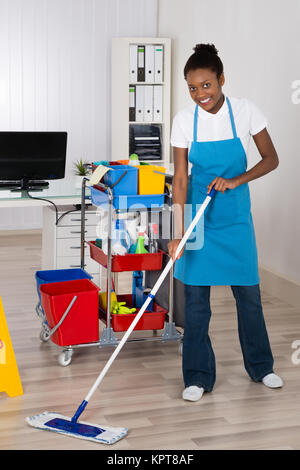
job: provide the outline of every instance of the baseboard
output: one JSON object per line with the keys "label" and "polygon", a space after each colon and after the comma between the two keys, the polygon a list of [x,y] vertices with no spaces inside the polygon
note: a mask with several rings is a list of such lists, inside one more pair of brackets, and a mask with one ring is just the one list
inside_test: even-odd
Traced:
{"label": "baseboard", "polygon": [[260,272],[261,285],[261,289],[266,292],[296,307],[300,307],[300,285],[294,281],[288,280],[280,275],[269,270],[264,267],[260,267],[259,274]]}

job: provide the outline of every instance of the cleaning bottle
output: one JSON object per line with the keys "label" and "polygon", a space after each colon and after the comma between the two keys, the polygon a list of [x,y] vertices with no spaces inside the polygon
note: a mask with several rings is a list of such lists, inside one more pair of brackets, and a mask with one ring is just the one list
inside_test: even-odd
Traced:
{"label": "cleaning bottle", "polygon": [[142,253],[148,253],[147,249],[145,247],[146,244],[147,246],[148,237],[147,237],[145,232],[141,230],[138,230],[136,235],[135,242],[131,244],[129,251],[130,254],[134,254],[137,253],[138,239],[138,237],[139,235],[143,237],[143,244],[144,248],[142,248],[146,251],[142,251]]}
{"label": "cleaning bottle", "polygon": [[112,233],[111,246],[111,250],[113,255],[124,255],[129,252],[130,247],[131,243],[129,234],[125,228],[124,221],[122,220],[117,219],[115,228]]}
{"label": "cleaning bottle", "polygon": [[134,153],[130,155],[129,160],[129,165],[135,166],[139,166],[140,164],[139,159],[137,154]]}
{"label": "cleaning bottle", "polygon": [[152,223],[150,226],[149,248],[149,252],[152,253],[157,253],[158,251],[158,243],[157,239],[158,235],[158,224]]}
{"label": "cleaning bottle", "polygon": [[131,242],[131,247],[130,245],[129,253],[134,254],[136,251],[138,231],[137,233],[137,227],[138,221],[137,216],[134,215],[133,218],[125,220],[125,225],[126,229],[129,234]]}
{"label": "cleaning bottle", "polygon": [[[107,306],[107,293],[105,292],[99,292],[99,300],[100,306],[102,309],[102,310],[106,312]],[[114,290],[111,290],[110,309],[111,313],[114,310],[115,306],[118,302],[116,294]]]}
{"label": "cleaning bottle", "polygon": [[139,254],[148,253],[148,250],[145,248],[144,243],[144,238],[145,240],[144,234],[145,236],[144,232],[139,232],[138,235],[136,251],[136,254]]}
{"label": "cleaning bottle", "polygon": [[133,307],[137,307],[137,298],[139,298],[139,294],[142,290],[143,292],[143,272],[141,271],[133,271],[132,276],[132,305]]}
{"label": "cleaning bottle", "polygon": [[96,246],[101,249],[102,249],[102,239],[97,238],[95,241],[95,246]]}

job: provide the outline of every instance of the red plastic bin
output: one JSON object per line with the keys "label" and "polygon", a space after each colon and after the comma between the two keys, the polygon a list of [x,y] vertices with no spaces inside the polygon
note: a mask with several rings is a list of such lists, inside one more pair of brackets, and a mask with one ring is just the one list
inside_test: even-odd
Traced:
{"label": "red plastic bin", "polygon": [[[164,328],[165,317],[168,311],[160,306],[154,302],[153,305],[153,311],[145,311],[141,318],[133,330],[159,330]],[[140,309],[136,308],[136,313],[130,314],[111,314],[111,326],[115,332],[122,332],[127,330],[136,316]],[[126,302],[126,306],[131,307],[132,305],[132,294],[128,294],[124,295],[118,295],[118,302]],[[106,322],[106,312],[100,310],[100,317],[102,321]]]}
{"label": "red plastic bin", "polygon": [[68,346],[99,341],[99,288],[94,283],[87,279],[78,280],[44,284],[40,285],[41,300],[48,324],[51,330],[58,323],[75,295],[77,297],[68,314],[60,326],[50,339],[59,346]]}
{"label": "red plastic bin", "polygon": [[117,161],[101,161],[97,162],[92,162],[92,171],[94,171],[100,164],[106,166],[110,165],[111,166],[117,165],[121,165],[121,163]]}
{"label": "red plastic bin", "polygon": [[[156,253],[134,254],[116,255],[112,255],[111,268],[112,272],[134,271],[153,270],[161,270],[162,266],[162,260],[165,253],[163,250],[160,250]],[[90,247],[90,257],[103,266],[107,268],[107,256],[100,248],[95,245],[95,241],[91,241],[87,242]]]}

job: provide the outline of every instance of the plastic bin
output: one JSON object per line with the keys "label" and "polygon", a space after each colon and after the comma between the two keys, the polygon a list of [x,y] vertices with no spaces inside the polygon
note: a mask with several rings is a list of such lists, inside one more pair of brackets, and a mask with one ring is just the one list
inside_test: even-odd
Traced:
{"label": "plastic bin", "polygon": [[[165,194],[153,194],[149,195],[119,195],[114,196],[113,201],[113,208],[120,210],[131,209],[137,210],[145,208],[151,208],[152,210],[163,207],[165,199]],[[91,194],[91,200],[94,205],[98,206],[105,205],[109,205],[109,198],[107,193],[100,186],[96,185],[90,188]]]}
{"label": "plastic bin", "polygon": [[92,171],[94,171],[97,167],[98,165],[109,166],[113,166],[122,164],[117,161],[111,161],[101,160],[103,161],[98,161],[92,162]]}
{"label": "plastic bin", "polygon": [[[122,178],[112,189],[114,195],[137,195],[138,189],[138,168],[128,165],[122,165],[118,164],[116,165],[107,165],[111,169],[103,177],[102,182],[107,185],[111,187],[118,181],[121,176]],[[125,171],[127,173],[124,175]]]}
{"label": "plastic bin", "polygon": [[92,162],[92,165],[96,166],[95,167],[99,165],[110,166],[116,165],[120,165],[121,164],[117,161],[113,161],[101,160],[103,161],[98,161]]}
{"label": "plastic bin", "polygon": [[[136,271],[142,271],[147,270],[151,271],[156,270],[161,270],[164,251],[160,250],[156,253],[136,254],[112,255],[111,260],[111,272]],[[95,245],[95,241],[89,241],[87,242],[90,247],[90,257],[103,266],[107,268],[107,256],[100,248]]]}
{"label": "plastic bin", "polygon": [[154,172],[158,171],[161,173],[165,173],[166,169],[160,166],[150,165],[139,165],[138,186],[138,194],[142,195],[159,194],[163,194],[164,192],[165,180],[165,176]]}
{"label": "plastic bin", "polygon": [[58,323],[75,295],[77,298],[63,322],[51,338],[54,343],[60,346],[68,346],[80,344],[97,342],[99,339],[99,289],[94,283],[87,279],[80,279],[80,280],[43,284],[40,287],[42,304],[50,330]]}
{"label": "plastic bin", "polygon": [[80,268],[74,269],[67,269],[51,270],[37,271],[35,274],[37,289],[37,291],[41,302],[40,286],[41,284],[50,283],[60,282],[73,280],[86,279],[91,279],[93,277],[84,270]]}
{"label": "plastic bin", "polygon": [[[141,318],[138,322],[134,329],[135,330],[159,330],[164,328],[165,317],[168,311],[160,306],[154,302],[153,305],[153,311],[145,311]],[[119,332],[126,331],[129,327],[140,309],[137,309],[135,313],[131,314],[111,314],[111,326],[115,332]],[[131,307],[132,305],[132,297],[131,293],[126,295],[118,295],[118,302],[126,302],[126,306]],[[100,310],[100,317],[102,321],[106,322],[106,312]]]}

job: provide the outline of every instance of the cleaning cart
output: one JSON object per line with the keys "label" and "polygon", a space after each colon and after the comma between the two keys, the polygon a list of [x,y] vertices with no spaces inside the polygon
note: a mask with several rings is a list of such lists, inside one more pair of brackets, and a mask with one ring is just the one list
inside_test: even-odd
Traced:
{"label": "cleaning cart", "polygon": [[[108,172],[103,181],[91,187],[91,200],[94,205],[103,207],[108,213],[108,224],[106,237],[107,241],[107,252],[96,245],[96,241],[88,242],[91,257],[107,270],[107,293],[106,311],[100,308],[100,320],[105,323],[105,327],[100,338],[100,346],[111,345],[115,346],[119,343],[115,333],[126,331],[138,312],[139,307],[134,314],[111,314],[111,304],[112,278],[114,273],[126,272],[140,273],[147,271],[161,271],[163,263],[163,258],[168,256],[162,249],[152,253],[116,255],[112,254],[111,238],[113,227],[113,222],[133,212],[143,212],[148,219],[151,213],[167,211],[170,222],[170,230],[172,230],[172,215],[170,194],[166,193],[164,169],[150,165],[141,165],[140,168],[123,165],[117,165],[113,161],[112,170]],[[169,274],[169,309],[163,308],[153,300],[152,309],[148,309],[137,324],[134,330],[152,330],[154,335],[129,339],[129,342],[140,341],[180,341],[182,334],[177,330],[173,321],[173,268]],[[87,178],[82,182],[82,215],[81,266],[84,266],[84,241],[85,197]],[[127,305],[134,306],[134,299],[132,293],[122,296],[117,296],[120,301],[125,301]],[[162,334],[156,334],[160,329]],[[151,185],[148,184],[151,178]]]}
{"label": "cleaning cart", "polygon": [[[112,222],[132,213],[143,212],[148,216],[152,212],[166,211],[172,221],[171,198],[164,192],[165,184],[160,192],[155,185],[155,181],[161,183],[161,172],[154,174],[154,194],[137,194],[140,186],[143,192],[149,192],[149,186],[145,185],[143,179],[149,179],[150,168],[143,169],[139,181],[137,168],[114,164],[115,172],[106,177],[105,182],[100,182],[90,188],[91,196],[87,196],[86,185],[88,178],[84,178],[82,182],[81,207],[81,269],[38,271],[36,277],[39,300],[36,310],[42,321],[42,329],[40,337],[42,341],[50,340],[63,349],[58,358],[59,365],[66,366],[71,363],[73,353],[76,348],[89,347],[117,346],[119,341],[115,333],[126,331],[140,310],[137,306],[135,313],[111,313],[111,293],[114,273],[130,271],[139,276],[145,271],[161,271],[163,260],[167,255],[162,249],[152,253],[113,255],[111,247]],[[84,270],[85,260],[85,217],[86,201],[89,197],[94,205],[98,205],[108,212],[107,246],[107,253],[97,246],[95,241],[89,242],[91,258],[107,269],[106,310],[95,304],[95,287],[99,301],[99,288],[92,283],[91,276]],[[173,320],[173,269],[169,275],[169,309],[163,308],[154,300],[133,329],[153,332],[152,336],[131,338],[128,342],[141,341],[181,341],[182,335],[175,327]],[[135,303],[132,292],[122,296],[118,294],[118,301],[132,307]],[[90,303],[84,300],[85,295],[94,299],[92,311],[88,312]],[[100,322],[106,324],[100,337]],[[141,304],[147,295],[142,292]]]}

